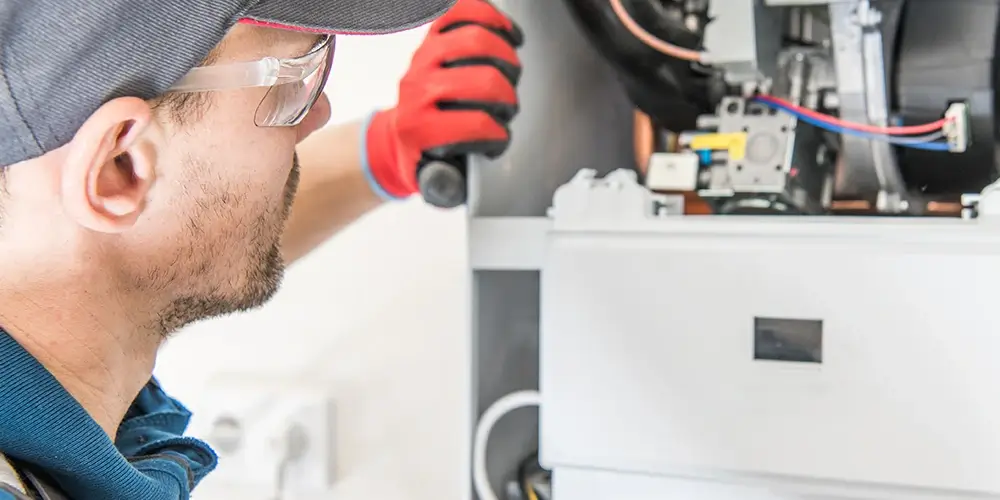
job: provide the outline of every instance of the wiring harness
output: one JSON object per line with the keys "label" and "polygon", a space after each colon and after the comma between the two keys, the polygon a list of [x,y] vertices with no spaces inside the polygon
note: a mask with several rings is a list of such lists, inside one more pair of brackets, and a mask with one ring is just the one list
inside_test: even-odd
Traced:
{"label": "wiring harness", "polygon": [[517,485],[523,499],[526,500],[551,500],[551,475],[550,471],[544,469],[538,462],[538,454],[537,451],[524,459],[518,467],[517,480]]}
{"label": "wiring harness", "polygon": [[[849,122],[802,107],[774,96],[761,95],[754,97],[754,101],[796,116],[801,121],[831,132],[877,141],[887,142],[898,146],[929,151],[964,151],[964,147],[956,148],[956,140],[964,145],[967,139],[964,135],[966,130],[960,130],[949,135],[947,127],[954,124],[956,117],[948,117],[924,125],[884,127]],[[608,0],[614,14],[631,35],[651,48],[669,57],[704,64],[711,64],[711,55],[706,52],[684,48],[660,39],[643,28],[629,13],[621,0]]]}
{"label": "wiring harness", "polygon": [[790,114],[810,125],[839,134],[856,136],[867,139],[887,142],[899,146],[932,151],[950,151],[949,142],[942,141],[946,136],[944,128],[955,119],[943,118],[934,122],[920,125],[883,127],[846,121],[805,108],[774,96],[758,95],[751,100]]}

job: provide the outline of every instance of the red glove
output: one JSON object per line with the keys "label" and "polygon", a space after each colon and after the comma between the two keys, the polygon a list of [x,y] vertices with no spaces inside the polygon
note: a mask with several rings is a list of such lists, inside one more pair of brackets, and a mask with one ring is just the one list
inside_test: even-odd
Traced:
{"label": "red glove", "polygon": [[373,114],[365,134],[366,169],[376,191],[388,198],[403,198],[418,192],[416,176],[418,166],[433,159],[458,158],[468,154],[480,154],[494,159],[506,150],[510,141],[509,124],[518,111],[518,101],[515,88],[521,74],[521,64],[515,49],[523,43],[523,33],[510,19],[486,0],[458,0],[455,6],[431,25],[429,33],[413,57],[410,68],[400,83],[397,107]]}

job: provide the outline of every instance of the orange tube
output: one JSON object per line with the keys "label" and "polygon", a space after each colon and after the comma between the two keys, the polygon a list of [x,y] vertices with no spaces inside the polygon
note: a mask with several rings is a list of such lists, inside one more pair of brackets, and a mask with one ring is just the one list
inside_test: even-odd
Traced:
{"label": "orange tube", "polygon": [[648,166],[649,160],[654,152],[655,144],[655,131],[650,117],[640,111],[636,111],[634,120],[635,150],[635,155],[638,171],[645,176]]}
{"label": "orange tube", "polygon": [[660,39],[643,28],[632,18],[624,7],[621,0],[610,0],[610,4],[617,18],[632,35],[643,43],[665,55],[683,60],[694,61],[702,61],[703,55],[701,52],[680,47],[669,43]]}

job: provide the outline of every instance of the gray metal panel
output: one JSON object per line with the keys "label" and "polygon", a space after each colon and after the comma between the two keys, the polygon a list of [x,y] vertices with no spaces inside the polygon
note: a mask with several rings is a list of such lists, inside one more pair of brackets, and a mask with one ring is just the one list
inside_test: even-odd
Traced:
{"label": "gray metal panel", "polygon": [[[915,244],[912,237],[851,238],[855,225],[831,226],[827,237],[801,236],[790,223],[783,238],[740,236],[738,226],[754,222],[733,221],[734,232],[702,237],[673,231],[566,233],[552,236],[543,275],[542,379],[544,409],[541,430],[543,463],[558,470],[562,466],[719,480],[736,473],[749,483],[776,477],[774,491],[800,491],[795,482],[824,483],[833,491],[874,491],[873,484],[890,486],[874,499],[911,500],[913,490],[949,492],[948,499],[973,498],[975,491],[1000,496],[1000,482],[995,473],[1000,464],[1000,402],[993,397],[1000,374],[996,359],[1000,351],[991,301],[1000,277],[1000,253],[984,227],[982,243],[964,248],[946,242]],[[754,360],[754,317],[823,320],[823,364]],[[929,290],[955,290],[959,294],[938,294]]]}
{"label": "gray metal panel", "polygon": [[469,228],[470,264],[474,270],[513,271],[531,270],[536,271],[540,269],[545,249],[547,233],[551,225],[550,219],[543,217],[488,217],[471,219]]}
{"label": "gray metal panel", "polygon": [[[839,488],[835,485],[805,482],[800,484],[796,492],[784,491],[780,486],[784,478],[753,478],[733,476],[721,481],[708,481],[691,478],[682,478],[581,468],[567,467],[555,471],[553,475],[553,487],[559,496],[556,500],[567,497],[573,500],[670,500],[674,499],[687,500],[886,500],[892,498],[892,493],[886,494],[884,488],[875,487],[863,490],[847,487]],[[957,497],[949,491],[905,490],[895,490],[896,497],[905,500],[997,500],[995,496],[968,495]]]}
{"label": "gray metal panel", "polygon": [[776,69],[775,56],[781,48],[782,36],[782,14],[779,9],[768,7],[760,0],[711,0],[709,14],[713,21],[707,25],[704,44],[711,64],[725,69],[727,80],[733,83],[755,80],[761,76],[772,76]]}
{"label": "gray metal panel", "polygon": [[837,1],[855,1],[853,0],[765,0],[764,3],[768,6],[779,6],[784,7],[799,6],[822,5],[828,4]]}
{"label": "gray metal panel", "polygon": [[473,216],[544,216],[555,190],[581,168],[593,168],[603,173],[619,167],[634,167],[633,127],[633,109],[611,68],[595,51],[576,26],[563,0],[507,0],[496,2],[524,28],[526,43],[519,53],[524,65],[524,71],[519,90],[522,110],[512,125],[513,144],[507,154],[497,161],[476,159],[470,171],[470,209]]}
{"label": "gray metal panel", "polygon": [[[770,491],[813,498],[897,500],[999,498],[1000,400],[982,395],[996,393],[1000,339],[995,333],[994,293],[1000,278],[1000,238],[994,221],[826,217],[652,217],[642,208],[649,200],[617,174],[612,185],[581,178],[559,190],[541,276],[542,464],[554,469],[558,499],[562,468],[609,471],[765,487]],[[692,495],[681,493],[698,485],[645,481],[644,495],[622,494],[622,498],[744,499],[731,492]],[[782,362],[759,348],[777,338],[787,354],[800,338],[819,338],[803,347],[822,356],[781,356]],[[800,327],[819,322],[822,330],[808,332]],[[622,486],[639,483],[621,476]]]}
{"label": "gray metal panel", "polygon": [[[543,217],[551,203],[554,191],[582,168],[595,168],[603,173],[616,168],[633,166],[633,109],[611,68],[593,49],[573,22],[564,0],[499,0],[495,1],[524,29],[526,42],[520,53],[525,68],[519,90],[522,111],[512,126],[513,141],[510,150],[499,161],[475,160],[469,169],[470,215],[474,217]],[[498,398],[515,390],[538,387],[538,337],[539,277],[536,271],[474,271],[472,278],[472,422]],[[537,448],[537,411],[521,410],[501,420],[491,437],[487,463],[496,491],[500,492],[500,478],[511,478],[519,461]],[[478,238],[492,235],[479,232],[474,220],[470,228],[471,248],[482,248]],[[531,249],[522,255],[530,261]]]}
{"label": "gray metal panel", "polygon": [[[472,343],[474,422],[494,401],[513,391],[538,388],[539,273],[532,271],[474,271],[473,276],[472,301]],[[538,448],[538,412],[532,408],[514,412],[500,420],[492,432],[488,448],[487,465],[494,491],[501,492],[503,482],[514,479],[518,463]]]}

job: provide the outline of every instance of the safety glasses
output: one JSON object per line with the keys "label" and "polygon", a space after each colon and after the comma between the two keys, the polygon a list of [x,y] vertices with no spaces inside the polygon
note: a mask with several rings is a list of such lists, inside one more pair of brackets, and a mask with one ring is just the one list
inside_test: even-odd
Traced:
{"label": "safety glasses", "polygon": [[260,127],[282,127],[298,125],[306,116],[321,94],[330,72],[335,46],[335,36],[326,36],[310,53],[297,58],[281,59],[271,57],[251,62],[198,67],[191,70],[167,91],[174,93],[207,92],[256,87],[271,87],[255,111],[255,124]]}

